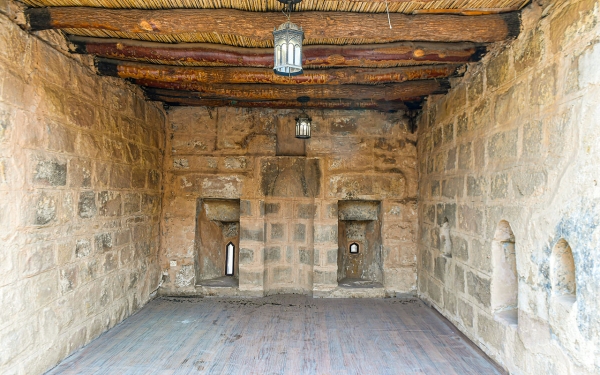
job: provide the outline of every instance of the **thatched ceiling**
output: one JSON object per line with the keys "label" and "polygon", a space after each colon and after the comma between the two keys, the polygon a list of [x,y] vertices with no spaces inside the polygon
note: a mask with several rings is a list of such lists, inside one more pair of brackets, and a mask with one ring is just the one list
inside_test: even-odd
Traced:
{"label": "thatched ceiling", "polygon": [[518,12],[529,0],[433,0],[345,0],[337,1],[303,0],[292,14],[292,21],[302,26],[305,32],[304,75],[290,78],[275,76],[272,70],[272,29],[285,21],[280,2],[273,0],[21,0],[30,7],[26,12],[31,30],[60,29],[71,40],[74,53],[88,53],[96,56],[99,74],[121,77],[143,86],[151,100],[159,100],[171,105],[224,105],[248,107],[297,107],[293,97],[309,92],[312,99],[307,106],[321,108],[368,108],[386,111],[418,107],[429,94],[447,92],[448,78],[464,72],[463,65],[480,59],[488,44],[516,37],[520,28]]}

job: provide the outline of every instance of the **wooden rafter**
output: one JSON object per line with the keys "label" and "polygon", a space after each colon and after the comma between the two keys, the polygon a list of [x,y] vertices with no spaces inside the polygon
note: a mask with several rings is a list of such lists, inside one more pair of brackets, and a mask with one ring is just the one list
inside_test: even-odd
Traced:
{"label": "wooden rafter", "polygon": [[[272,41],[272,30],[282,22],[281,18],[267,12],[248,12],[224,9],[187,9],[153,10],[123,9],[118,10],[77,7],[30,8],[26,12],[31,30],[58,29],[91,29],[118,32],[160,35],[195,33],[213,33],[225,35],[234,35],[262,41]],[[402,41],[480,42],[484,43],[504,40],[518,35],[520,27],[519,15],[515,13],[496,14],[469,17],[453,15],[417,15],[389,14],[393,28],[388,28],[388,18],[386,14],[338,12],[300,12],[295,14],[293,21],[303,27],[307,39],[328,39],[335,38],[377,40],[383,42]]]}
{"label": "wooden rafter", "polygon": [[[95,38],[70,36],[72,52],[92,54],[102,57],[121,60],[153,62],[171,65],[204,66],[235,66],[273,68],[273,50],[269,48],[244,48],[214,44],[198,43],[171,44],[131,40]],[[347,67],[380,68],[422,64],[465,63],[479,60],[486,50],[485,46],[468,43],[386,43],[382,44],[341,46],[335,45],[309,45],[303,47],[303,64],[306,68]]]}
{"label": "wooden rafter", "polygon": [[199,83],[179,82],[168,82],[145,79],[138,79],[132,81],[141,86],[166,89],[196,92],[202,98],[234,99],[241,100],[295,100],[299,97],[306,96],[316,99],[345,99],[378,101],[379,100],[407,100],[433,94],[446,93],[449,88],[448,80],[434,80],[412,81],[401,83],[375,86],[363,85],[283,85],[261,84],[231,84],[209,85]]}
{"label": "wooden rafter", "polygon": [[317,70],[307,70],[304,74],[291,77],[277,75],[269,68],[212,67],[179,67],[162,65],[125,62],[116,60],[98,59],[96,65],[99,74],[127,79],[146,79],[165,82],[179,82],[213,84],[249,84],[312,85],[337,85],[352,84],[369,85],[441,78],[447,78],[458,73],[459,65],[410,66],[409,67],[376,69],[348,68]]}
{"label": "wooden rafter", "polygon": [[420,100],[411,101],[407,103],[403,101],[368,101],[346,100],[311,100],[304,104],[294,100],[270,100],[264,101],[254,100],[222,99],[205,99],[196,97],[192,93],[182,92],[177,92],[170,90],[157,90],[147,89],[146,93],[149,100],[160,101],[166,104],[174,106],[192,106],[223,107],[232,106],[250,108],[300,109],[302,108],[313,109],[333,109],[356,110],[363,110],[367,109],[388,112],[408,109],[420,106]]}

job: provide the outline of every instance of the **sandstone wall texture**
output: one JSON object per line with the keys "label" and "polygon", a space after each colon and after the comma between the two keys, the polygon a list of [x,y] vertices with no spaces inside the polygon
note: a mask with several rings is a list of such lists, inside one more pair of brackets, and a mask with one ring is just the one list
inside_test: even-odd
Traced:
{"label": "sandstone wall texture", "polygon": [[299,111],[186,108],[171,108],[168,115],[167,152],[164,163],[165,187],[160,259],[164,282],[160,292],[167,294],[196,294],[203,291],[195,287],[198,281],[194,270],[197,257],[195,242],[198,198],[240,199],[239,295],[256,295],[287,292],[331,296],[338,292],[337,260],[338,246],[338,200],[372,200],[381,202],[382,246],[378,246],[382,256],[383,287],[380,293],[410,293],[416,291],[416,205],[417,183],[416,158],[416,135],[407,130],[408,124],[402,114],[384,114],[368,111],[309,111],[313,119],[313,137],[306,141],[306,145],[298,144],[293,135],[294,118]]}
{"label": "sandstone wall texture", "polygon": [[41,373],[142,307],[160,282],[160,271],[157,260],[161,193],[160,189],[165,117],[162,109],[144,101],[141,91],[119,80],[96,77],[88,67],[51,46],[63,39],[56,34],[48,33],[36,37],[26,33],[0,12],[0,167],[0,374],[36,374]]}
{"label": "sandstone wall texture", "polygon": [[448,96],[431,98],[419,121],[419,294],[513,374],[600,374],[600,266],[600,135],[600,18],[598,1],[592,0],[534,3],[523,10],[523,30],[517,40],[497,49],[481,63],[471,67],[464,78],[457,80]]}

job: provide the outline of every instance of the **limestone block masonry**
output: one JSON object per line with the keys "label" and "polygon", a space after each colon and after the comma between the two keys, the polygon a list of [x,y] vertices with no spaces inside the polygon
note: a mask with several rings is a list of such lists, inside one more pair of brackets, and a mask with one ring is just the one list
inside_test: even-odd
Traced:
{"label": "limestone block masonry", "polygon": [[544,374],[579,375],[600,373],[600,268],[597,263],[600,258],[600,40],[599,4],[597,0],[567,1],[535,1],[522,11],[523,29],[518,39],[494,50],[481,63],[470,67],[464,78],[457,79],[447,96],[430,98],[419,121],[419,237],[418,286],[419,296],[428,301],[512,374],[540,375]]}
{"label": "limestone block masonry", "polygon": [[[339,290],[338,281],[338,200],[361,200],[381,202],[381,240],[373,250],[381,253],[382,287],[375,291],[378,296],[416,292],[417,173],[416,166],[416,135],[409,131],[408,122],[402,113],[384,114],[372,111],[309,111],[313,121],[312,137],[302,146],[287,147],[286,133],[294,143],[293,133],[294,119],[299,111],[277,110],[255,110],[228,108],[172,108],[168,112],[167,152],[164,161],[164,191],[160,258],[163,271],[163,283],[159,293],[170,294],[228,294],[253,296],[277,293],[299,293],[323,297],[369,295],[367,290]],[[200,281],[194,271],[198,256],[195,244],[198,199],[240,199],[239,288],[228,292],[222,289],[209,291],[196,286]],[[293,150],[290,156],[280,155],[286,149]]]}
{"label": "limestone block masonry", "polygon": [[145,101],[141,91],[118,79],[100,78],[83,62],[70,58],[58,45],[65,38],[55,33],[43,33],[33,36],[23,31],[2,13],[9,4],[0,0],[0,325],[0,374],[41,374],[142,307],[149,299],[161,280],[157,259],[161,195],[160,189],[165,116],[161,108]]}

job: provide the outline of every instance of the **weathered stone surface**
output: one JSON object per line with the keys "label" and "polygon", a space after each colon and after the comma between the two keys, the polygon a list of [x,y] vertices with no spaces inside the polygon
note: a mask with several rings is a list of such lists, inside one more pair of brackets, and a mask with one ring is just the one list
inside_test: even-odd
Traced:
{"label": "weathered stone surface", "polygon": [[92,191],[87,191],[80,193],[78,207],[78,213],[81,218],[91,218],[95,216],[97,212],[97,208],[95,200],[95,193]]}
{"label": "weathered stone surface", "polygon": [[59,161],[55,159],[43,160],[37,161],[33,179],[35,184],[51,186],[65,186],[67,179],[67,163],[64,161]]}
{"label": "weathered stone surface", "polygon": [[482,278],[478,276],[471,272],[467,272],[467,287],[468,293],[476,299],[480,303],[485,307],[490,307],[491,296],[490,287],[490,281]]}
{"label": "weathered stone surface", "polygon": [[235,200],[218,200],[206,199],[202,202],[206,211],[207,218],[211,220],[219,221],[224,222],[238,222],[240,219],[240,205],[239,201]]}
{"label": "weathered stone surface", "polygon": [[283,224],[271,224],[271,239],[274,240],[281,239],[279,240],[284,239],[285,235],[285,231],[284,226]]}
{"label": "weathered stone surface", "polygon": [[434,274],[436,278],[443,282],[445,281],[446,272],[446,268],[447,258],[443,257],[437,257],[435,260],[434,270]]}
{"label": "weathered stone surface", "polygon": [[298,158],[286,158],[282,159],[271,158],[262,161],[261,168],[261,190],[263,195],[267,196],[290,197],[314,197],[320,194],[321,169],[318,160],[314,159]]}
{"label": "weathered stone surface", "polygon": [[279,261],[281,258],[281,248],[278,246],[275,246],[271,247],[265,248],[264,253],[264,257],[265,261]]}
{"label": "weathered stone surface", "polygon": [[380,207],[380,203],[376,201],[338,201],[338,214],[340,220],[378,220],[378,218]]}

